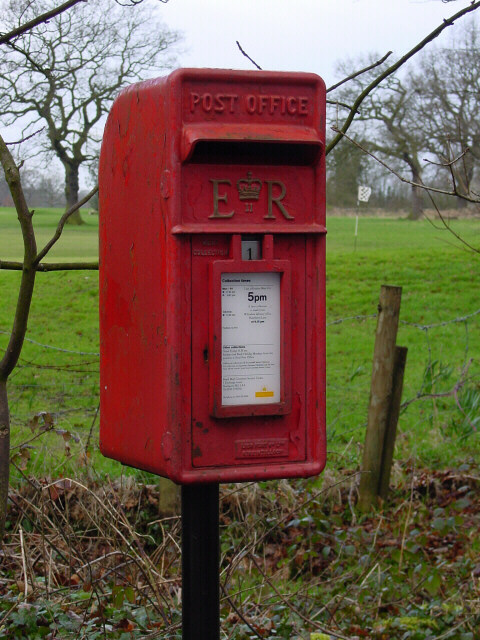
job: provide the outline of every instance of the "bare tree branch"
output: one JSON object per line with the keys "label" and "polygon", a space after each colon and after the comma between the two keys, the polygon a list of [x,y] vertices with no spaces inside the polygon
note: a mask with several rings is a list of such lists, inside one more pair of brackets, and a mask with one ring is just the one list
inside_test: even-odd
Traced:
{"label": "bare tree branch", "polygon": [[387,59],[393,52],[389,50],[383,57],[372,64],[362,69],[357,71],[343,79],[334,85],[333,85],[327,89],[327,93],[331,92],[347,82],[383,64]]}
{"label": "bare tree branch", "polygon": [[255,67],[259,70],[262,70],[262,67],[257,64],[244,50],[240,44],[238,40],[237,39],[236,43],[240,51],[246,58],[252,62]]}
{"label": "bare tree branch", "polygon": [[[88,0],[66,0],[68,1],[50,11],[46,12],[31,20],[21,25],[17,28],[0,36],[0,45],[7,43],[19,36],[29,31],[40,24],[48,22],[48,20],[62,13],[80,2],[88,2]],[[116,0],[117,4],[121,6],[134,6],[144,1],[142,0],[132,0],[129,2],[123,3]],[[168,3],[169,0],[158,0],[164,4]]]}
{"label": "bare tree branch", "polygon": [[480,253],[480,249],[477,247],[475,247],[469,243],[453,229],[450,225],[445,219],[439,208],[436,203],[431,193],[427,192],[433,206],[440,220],[446,229],[459,241],[468,249],[475,253]]}
{"label": "bare tree branch", "polygon": [[331,142],[326,147],[326,155],[328,155],[339,142],[348,130],[354,119],[358,109],[366,97],[385,79],[395,72],[411,58],[437,37],[448,27],[453,25],[456,20],[465,15],[476,10],[480,7],[480,0],[472,1],[470,5],[459,11],[449,18],[445,20],[425,38],[395,63],[389,67],[373,80],[358,96],[354,103],[350,112],[345,121],[343,126]]}
{"label": "bare tree branch", "polygon": [[[64,262],[66,263],[40,263],[35,267],[36,272],[66,271],[79,270],[98,270],[99,267],[98,262],[80,262],[70,263]],[[0,270],[4,270],[23,271],[23,263],[12,261],[0,261]]]}
{"label": "bare tree branch", "polygon": [[469,148],[466,148],[456,157],[449,161],[445,162],[439,162],[431,160],[427,158],[424,158],[424,161],[432,165],[445,168],[453,165],[461,159],[462,159],[465,154],[469,152]]}
{"label": "bare tree branch", "polygon": [[11,336],[3,358],[0,362],[0,379],[6,380],[15,366],[21,350],[26,330],[35,277],[34,261],[36,256],[36,243],[31,214],[28,208],[22,188],[19,171],[2,137],[0,135],[0,161],[3,167],[5,175],[14,203],[21,228],[24,245],[24,259],[22,265],[23,272]]}
{"label": "bare tree branch", "polygon": [[40,133],[46,128],[42,127],[29,135],[20,139],[20,140],[15,141],[11,142],[6,142],[4,143],[8,146],[12,146],[19,145],[31,139]]}
{"label": "bare tree branch", "polygon": [[[67,210],[60,219],[53,237],[38,254],[33,223],[33,211],[29,210],[23,189],[19,170],[4,140],[0,135],[0,160],[20,224],[24,247],[23,262],[0,262],[0,269],[20,270],[22,274],[12,328],[5,351],[0,357],[0,542],[4,535],[8,497],[9,475],[10,419],[7,390],[7,381],[18,362],[24,343],[37,271],[98,270],[98,263],[41,263],[42,259],[60,238],[65,224],[97,191],[97,187],[78,203],[74,204],[78,193],[78,167],[93,156],[84,148],[90,141],[94,144],[99,140],[92,129],[100,120],[122,85],[143,78],[146,68],[159,68],[160,54],[179,39],[177,33],[152,25],[152,16],[145,10],[142,17],[138,8],[123,20],[116,20],[111,11],[120,11],[115,5],[101,14],[96,6],[93,11],[81,12],[80,4],[89,0],[68,0],[48,11],[39,8],[39,3],[28,2],[16,15],[14,2],[9,5],[10,12],[2,14],[2,20],[11,30],[0,35],[0,44],[7,44],[0,50],[0,109],[6,122],[34,114],[22,131],[22,143],[38,133],[28,135],[42,118],[46,123],[50,148],[64,164],[66,175]],[[130,0],[130,5],[140,4],[142,0]],[[38,16],[33,15],[34,9],[44,11]],[[55,22],[51,25],[45,25],[50,20]]]}
{"label": "bare tree branch", "polygon": [[328,100],[327,98],[326,103],[331,105],[334,106],[340,106],[345,108],[349,110],[352,109],[352,106],[345,103],[341,101],[333,100]]}
{"label": "bare tree branch", "polygon": [[[443,189],[426,185],[422,182],[415,182],[403,176],[397,171],[378,156],[361,144],[337,128],[332,126],[332,129],[355,146],[361,150],[367,155],[373,158],[377,162],[385,168],[402,182],[406,184],[420,188],[428,192],[436,193],[460,198],[475,204],[479,204],[479,200],[461,193],[456,190],[456,185],[454,182],[454,189],[450,191]],[[452,163],[448,163],[443,166],[447,166]]]}
{"label": "bare tree branch", "polygon": [[98,184],[82,199],[66,211],[62,216],[57,226],[57,228],[53,237],[37,255],[33,263],[36,268],[39,265],[40,261],[44,258],[60,237],[64,227],[69,217],[77,211],[93,197],[98,191]]}
{"label": "bare tree branch", "polygon": [[[127,0],[126,2],[122,2],[119,0],[115,0],[115,2],[121,6],[128,7],[132,7],[142,3],[144,1],[142,0]],[[158,0],[163,4],[167,4],[170,0]]]}
{"label": "bare tree branch", "polygon": [[3,44],[8,43],[15,38],[29,31],[40,24],[47,22],[50,19],[62,13],[80,2],[86,2],[89,0],[66,0],[68,1],[51,10],[42,14],[31,20],[21,25],[17,28],[0,36],[0,45]]}
{"label": "bare tree branch", "polygon": [[424,393],[420,391],[412,398],[401,404],[401,411],[404,412],[407,407],[414,402],[420,399],[425,399],[453,397],[455,398],[457,405],[465,416],[465,413],[458,402],[458,393],[466,383],[468,371],[473,360],[471,358],[464,366],[457,381],[450,391],[435,393]]}

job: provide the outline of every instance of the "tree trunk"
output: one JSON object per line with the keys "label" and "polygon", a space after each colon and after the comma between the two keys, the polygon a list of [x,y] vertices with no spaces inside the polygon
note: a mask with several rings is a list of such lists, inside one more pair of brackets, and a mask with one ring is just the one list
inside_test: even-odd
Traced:
{"label": "tree trunk", "polygon": [[[65,185],[66,211],[78,202],[79,184],[79,164],[65,164]],[[84,224],[84,222],[78,209],[68,218],[67,223],[73,225],[79,225]]]}
{"label": "tree trunk", "polygon": [[0,380],[0,541],[4,539],[5,523],[7,510],[9,479],[9,470],[10,464],[9,460],[10,452],[10,424],[7,391],[7,382],[4,380]]}
{"label": "tree trunk", "polygon": [[412,182],[414,183],[411,187],[411,198],[412,210],[408,217],[411,220],[419,220],[423,214],[423,189],[417,185],[422,183],[421,173],[419,168],[414,162],[409,163],[412,175]]}
{"label": "tree trunk", "polygon": [[420,187],[412,185],[412,211],[408,217],[412,220],[416,220],[420,219],[423,214],[423,191]]}

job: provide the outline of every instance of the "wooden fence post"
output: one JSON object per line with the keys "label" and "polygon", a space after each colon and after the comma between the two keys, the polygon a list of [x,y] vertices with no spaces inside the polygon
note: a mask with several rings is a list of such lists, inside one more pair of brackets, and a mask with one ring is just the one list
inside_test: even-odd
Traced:
{"label": "wooden fence post", "polygon": [[402,287],[397,287],[382,285],[380,295],[372,371],[372,375],[367,428],[363,457],[359,496],[359,506],[361,510],[368,511],[377,499],[380,479],[383,449],[391,396],[395,354],[396,338],[398,327]]}
{"label": "wooden fence post", "polygon": [[397,346],[395,349],[395,355],[392,385],[392,392],[389,412],[388,416],[383,449],[378,494],[385,501],[388,496],[392,463],[399,415],[403,388],[403,382],[408,348]]}

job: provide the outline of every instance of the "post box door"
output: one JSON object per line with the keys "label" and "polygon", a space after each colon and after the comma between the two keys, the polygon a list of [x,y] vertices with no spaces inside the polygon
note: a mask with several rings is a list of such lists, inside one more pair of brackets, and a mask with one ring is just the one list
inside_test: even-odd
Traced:
{"label": "post box door", "polygon": [[[272,260],[238,261],[230,259],[231,237],[211,234],[194,237],[192,243],[192,420],[191,440],[192,466],[197,467],[239,466],[304,461],[306,456],[306,327],[305,323],[306,241],[302,236],[282,236],[272,239]],[[233,336],[238,335],[242,344],[213,344],[227,340],[225,335],[233,324]],[[244,323],[249,342],[245,345],[245,331],[238,327],[239,321]],[[209,300],[205,299],[205,282],[209,282]],[[249,233],[241,237],[248,243]]]}

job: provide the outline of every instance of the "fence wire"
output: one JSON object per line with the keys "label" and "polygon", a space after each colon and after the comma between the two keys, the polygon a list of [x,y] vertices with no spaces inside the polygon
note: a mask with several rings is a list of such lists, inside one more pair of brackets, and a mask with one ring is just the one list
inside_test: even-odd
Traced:
{"label": "fence wire", "polygon": [[[429,324],[423,324],[407,321],[400,319],[400,324],[413,327],[423,331],[427,331],[431,329],[443,327],[452,324],[456,324],[468,321],[470,319],[480,315],[480,309],[468,314],[441,322]],[[84,355],[99,356],[100,352],[92,352],[71,350],[56,346],[45,344],[30,338],[25,338],[25,341],[45,349],[54,350],[60,352],[78,355]],[[326,322],[326,327],[342,324],[348,321],[362,321],[377,318],[378,313],[362,315],[362,314],[338,318],[334,320]],[[10,332],[4,330],[0,330],[0,334],[10,336]]]}
{"label": "fence wire", "polygon": [[[9,381],[9,394],[12,424],[25,427],[36,413],[49,411],[57,422],[72,431],[91,435],[92,417],[98,410],[99,380],[99,353],[95,351],[67,349],[59,345],[46,344],[32,337],[25,340],[31,347],[24,351],[17,367]],[[460,394],[469,385],[477,385],[480,396],[479,373],[477,360],[480,308],[476,310],[438,322],[423,323],[400,319],[401,339],[409,349],[402,413],[411,412],[412,406],[429,398],[433,403],[450,398],[452,406],[463,419],[466,414],[474,431],[477,423],[471,420],[471,414],[462,405]],[[326,327],[346,327],[335,334],[327,335],[327,395],[328,427],[331,444],[338,440],[338,451],[344,450],[347,442],[361,442],[366,424],[373,343],[375,328],[369,321],[378,317],[375,313],[352,315],[329,320]],[[455,361],[442,363],[438,354],[447,340],[455,344]],[[352,338],[352,331],[356,336],[368,334],[369,340],[361,354],[356,351],[357,347]],[[408,334],[410,330],[421,332],[426,340],[424,348]],[[453,336],[442,333],[447,327],[464,325],[461,337],[457,331]],[[0,334],[10,336],[8,331],[0,330]]]}

